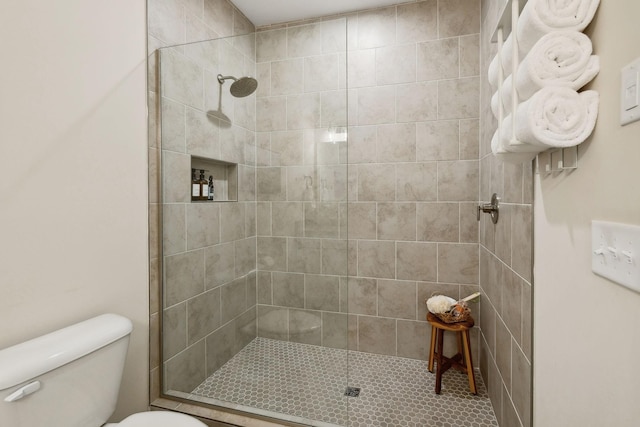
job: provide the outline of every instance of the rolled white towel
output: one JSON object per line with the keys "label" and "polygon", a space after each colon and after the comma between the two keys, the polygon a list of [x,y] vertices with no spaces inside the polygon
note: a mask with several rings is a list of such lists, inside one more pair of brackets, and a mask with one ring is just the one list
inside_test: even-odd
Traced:
{"label": "rolled white towel", "polygon": [[[505,80],[502,86],[502,92],[503,114],[505,116],[511,112],[512,108],[512,78],[510,74]],[[498,118],[499,114],[499,101],[498,90],[492,95],[491,102],[491,107],[494,117]]]}
{"label": "rolled white towel", "polygon": [[[594,129],[598,113],[599,95],[596,91],[585,91],[579,94],[574,90],[564,87],[546,87],[537,92],[528,100],[520,104],[515,114],[511,114],[504,119],[501,130],[501,139],[505,150],[513,152],[529,152],[537,150],[541,151],[551,147],[560,148],[575,146],[585,141]],[[515,127],[515,140],[511,137]]]}
{"label": "rolled white towel", "polygon": [[577,90],[581,88],[593,79],[598,74],[600,67],[599,57],[592,55],[592,42],[585,34],[574,31],[554,31],[544,36],[536,43],[520,65],[516,77],[516,86],[520,101],[526,100],[543,87],[548,86],[562,86]]}
{"label": "rolled white towel", "polygon": [[543,147],[536,147],[532,146],[532,151],[528,152],[511,152],[506,150],[503,145],[504,140],[501,136],[500,131],[496,130],[491,141],[491,148],[494,155],[496,157],[507,163],[518,164],[525,162],[529,162],[540,152],[547,149]]}
{"label": "rolled white towel", "polygon": [[[513,42],[510,34],[504,42],[502,52],[502,56],[503,78],[505,78],[512,73],[512,56]],[[490,83],[494,88],[494,89],[498,87],[499,75],[499,62],[497,53],[491,62],[490,61],[488,72],[488,79]]]}
{"label": "rolled white towel", "polygon": [[518,28],[517,33],[520,52],[528,52],[539,39],[549,32],[557,30],[566,30],[583,31],[592,20],[601,0],[529,0],[523,9],[518,21]]}
{"label": "rolled white towel", "polygon": [[[529,0],[525,5],[519,17],[517,30],[518,40],[519,61],[523,60],[526,55],[540,38],[553,31],[561,30],[582,31],[592,20],[601,0]],[[505,77],[512,73],[512,64],[513,38],[510,34],[504,42],[502,52],[502,66]],[[498,64],[497,57],[490,63],[488,76],[490,84],[496,89],[498,85]]]}

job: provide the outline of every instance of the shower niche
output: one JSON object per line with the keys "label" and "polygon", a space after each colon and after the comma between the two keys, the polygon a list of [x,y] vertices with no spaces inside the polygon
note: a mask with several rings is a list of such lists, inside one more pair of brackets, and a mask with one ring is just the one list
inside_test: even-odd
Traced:
{"label": "shower niche", "polygon": [[192,200],[192,203],[223,202],[234,201],[238,201],[238,165],[235,163],[227,162],[220,160],[191,155],[190,160],[191,170],[195,169],[197,178],[204,172],[204,178],[208,181],[210,176],[214,184],[214,196],[212,200]]}

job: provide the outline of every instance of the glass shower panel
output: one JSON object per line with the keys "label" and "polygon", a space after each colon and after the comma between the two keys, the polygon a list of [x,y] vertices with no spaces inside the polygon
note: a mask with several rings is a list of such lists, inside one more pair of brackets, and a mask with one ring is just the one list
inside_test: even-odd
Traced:
{"label": "glass shower panel", "polygon": [[[161,156],[163,298],[162,323],[162,393],[167,395],[304,425],[347,425],[347,355],[348,339],[347,144],[346,21],[341,19],[164,48],[160,51]],[[257,79],[257,89],[251,93],[251,82],[246,77]],[[202,192],[212,182],[213,197]]]}

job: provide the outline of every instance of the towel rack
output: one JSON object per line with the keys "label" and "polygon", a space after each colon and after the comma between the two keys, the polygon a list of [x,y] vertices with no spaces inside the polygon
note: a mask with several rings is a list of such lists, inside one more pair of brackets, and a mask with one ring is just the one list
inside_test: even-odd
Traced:
{"label": "towel rack", "polygon": [[[528,0],[508,0],[503,8],[490,41],[498,44],[498,63],[502,65],[502,58],[504,42],[512,32],[512,76],[516,75],[520,60],[519,53],[517,35],[518,18]],[[578,146],[562,148],[552,148],[536,155],[536,173],[550,174],[578,169]],[[516,88],[516,79],[512,77],[511,91],[512,113],[516,111],[519,104],[518,94]],[[502,100],[503,83],[505,78],[503,67],[498,66],[498,100]],[[498,129],[501,129],[504,118],[504,107],[502,102],[498,102]],[[512,126],[511,142],[517,144],[523,144],[516,139],[515,132],[516,127]]]}

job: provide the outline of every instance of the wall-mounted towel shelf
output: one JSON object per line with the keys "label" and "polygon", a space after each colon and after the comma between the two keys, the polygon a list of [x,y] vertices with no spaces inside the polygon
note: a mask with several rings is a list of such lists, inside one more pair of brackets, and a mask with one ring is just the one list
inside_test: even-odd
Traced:
{"label": "wall-mounted towel shelf", "polygon": [[[569,0],[560,13],[553,5],[536,0],[508,0],[502,10],[490,40],[498,45],[497,53],[489,68],[489,80],[496,92],[492,98],[491,108],[498,121],[498,128],[492,139],[492,150],[495,155],[510,163],[519,163],[537,159],[537,172],[547,174],[577,169],[578,161],[578,145],[591,134],[597,116],[598,94],[594,91],[577,91],[595,77],[599,69],[599,58],[591,53],[591,41],[581,32],[591,20],[600,0]],[[563,114],[578,117],[575,121],[567,120]]]}

